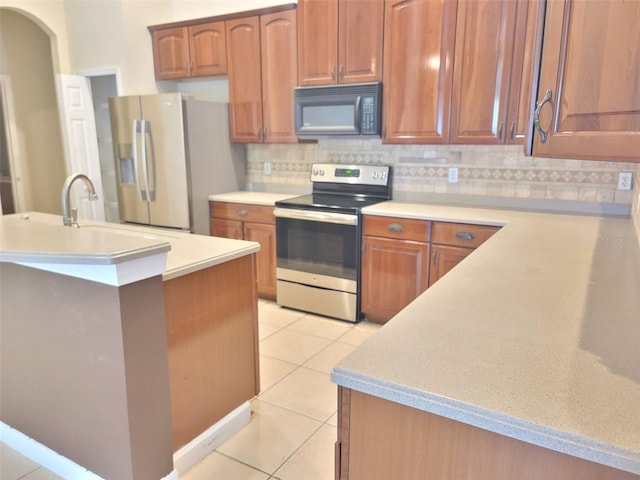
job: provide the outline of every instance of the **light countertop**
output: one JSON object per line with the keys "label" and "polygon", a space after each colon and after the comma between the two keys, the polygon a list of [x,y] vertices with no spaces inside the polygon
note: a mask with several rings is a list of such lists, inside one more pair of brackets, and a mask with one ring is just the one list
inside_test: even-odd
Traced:
{"label": "light countertop", "polygon": [[228,193],[211,195],[208,197],[210,201],[220,201],[234,203],[242,203],[259,205],[272,206],[278,201],[297,196],[296,194],[292,194],[261,192],[240,191]]}
{"label": "light countertop", "polygon": [[196,235],[173,230],[132,225],[79,220],[80,228],[63,227],[61,216],[35,212],[24,214],[7,215],[0,217],[0,261],[20,263],[38,263],[104,265],[121,263],[169,251],[162,280],[167,280],[256,252],[260,249],[258,243],[247,241]]}
{"label": "light countertop", "polygon": [[630,218],[570,215],[405,203],[392,201],[365,208],[365,214],[497,225],[503,228],[396,316],[334,368],[330,377],[337,384],[552,449],[637,474],[640,468],[640,246]]}

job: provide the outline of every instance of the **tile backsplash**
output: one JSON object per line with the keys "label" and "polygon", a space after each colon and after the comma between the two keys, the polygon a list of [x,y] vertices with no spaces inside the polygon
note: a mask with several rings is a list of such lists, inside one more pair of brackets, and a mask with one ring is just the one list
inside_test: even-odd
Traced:
{"label": "tile backsplash", "polygon": [[[277,144],[248,146],[247,188],[253,190],[306,192],[310,189],[309,172],[312,163],[388,164],[393,166],[394,178],[394,198],[410,201],[435,198],[456,203],[537,208],[553,205],[553,209],[628,214],[635,194],[637,200],[639,166],[635,163],[525,157],[520,146],[434,145],[383,145],[380,140],[326,139],[314,143],[291,145]],[[619,172],[634,172],[635,191],[622,191],[617,189]],[[458,183],[449,182],[449,167],[458,168]],[[636,214],[636,225],[640,222]]]}

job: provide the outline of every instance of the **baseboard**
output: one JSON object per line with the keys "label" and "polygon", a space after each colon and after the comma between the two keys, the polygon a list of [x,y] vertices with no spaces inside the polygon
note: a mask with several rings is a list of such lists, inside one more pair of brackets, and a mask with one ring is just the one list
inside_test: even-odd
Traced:
{"label": "baseboard", "polygon": [[58,453],[46,446],[2,422],[0,422],[0,441],[24,456],[30,459],[61,477],[66,479],[83,480],[103,480],[99,476]]}
{"label": "baseboard", "polygon": [[[104,480],[103,478],[81,466],[44,445],[0,421],[0,442],[4,444],[59,476],[65,479],[82,480]],[[179,480],[178,472],[174,469],[171,473],[159,480]]]}
{"label": "baseboard", "polygon": [[197,437],[174,453],[174,467],[180,476],[183,474],[211,453],[219,446],[245,426],[250,422],[251,413],[250,402],[247,401],[238,407]]}

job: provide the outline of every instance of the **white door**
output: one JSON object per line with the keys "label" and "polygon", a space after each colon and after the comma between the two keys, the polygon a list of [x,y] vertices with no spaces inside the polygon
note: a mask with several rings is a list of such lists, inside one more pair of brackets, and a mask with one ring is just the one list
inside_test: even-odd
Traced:
{"label": "white door", "polygon": [[56,75],[56,82],[58,90],[58,100],[60,105],[61,123],[63,131],[63,142],[65,150],[67,175],[75,173],[83,173],[91,179],[99,199],[98,201],[89,201],[88,191],[82,182],[76,182],[71,192],[71,204],[78,209],[78,218],[105,221],[104,200],[94,113],[89,79],[83,76],[65,75]]}

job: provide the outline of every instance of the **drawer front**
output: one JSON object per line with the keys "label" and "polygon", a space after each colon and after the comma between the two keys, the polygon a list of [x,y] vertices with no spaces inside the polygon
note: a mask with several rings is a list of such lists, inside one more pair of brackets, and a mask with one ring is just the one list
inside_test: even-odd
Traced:
{"label": "drawer front", "polygon": [[432,229],[432,243],[459,246],[472,248],[476,248],[498,231],[499,227],[492,226],[465,224],[444,222],[433,222]]}
{"label": "drawer front", "polygon": [[275,218],[273,214],[274,206],[269,206],[215,201],[210,203],[210,216],[213,218],[221,218],[259,223],[275,224]]}
{"label": "drawer front", "polygon": [[366,235],[425,242],[429,242],[429,237],[431,222],[424,220],[420,220],[391,217],[364,215],[363,226],[363,234]]}

